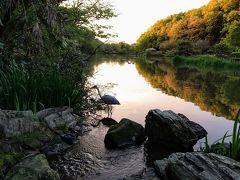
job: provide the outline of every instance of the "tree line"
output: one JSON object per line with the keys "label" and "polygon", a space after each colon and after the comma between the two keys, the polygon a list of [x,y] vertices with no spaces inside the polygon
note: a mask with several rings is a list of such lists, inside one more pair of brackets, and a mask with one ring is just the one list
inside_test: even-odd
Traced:
{"label": "tree line", "polygon": [[238,52],[240,48],[240,0],[211,0],[208,4],[200,8],[173,15],[158,21],[139,37],[137,41],[136,46],[139,51],[142,51],[148,48],[153,47],[168,54],[177,54],[190,55],[196,53],[200,54],[203,53],[212,53],[227,55],[231,54],[233,52]]}

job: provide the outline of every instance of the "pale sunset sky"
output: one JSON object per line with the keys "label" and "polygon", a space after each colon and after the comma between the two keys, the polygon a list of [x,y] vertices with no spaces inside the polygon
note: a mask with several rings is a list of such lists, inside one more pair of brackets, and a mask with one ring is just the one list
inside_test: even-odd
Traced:
{"label": "pale sunset sky", "polygon": [[[110,32],[113,34],[118,35],[118,37],[109,39],[109,42],[118,42],[123,41],[129,43],[135,43],[139,36],[144,32],[158,20],[165,18],[170,15],[200,7],[208,3],[211,0],[103,0],[104,2],[112,4],[115,10],[118,15],[118,17],[108,20],[107,22],[103,21],[105,24],[113,26]],[[66,2],[73,2],[78,0],[69,0]]]}
{"label": "pale sunset sky", "polygon": [[118,37],[110,40],[118,42],[123,41],[130,43],[135,43],[139,36],[158,20],[159,20],[173,14],[186,11],[191,9],[200,7],[208,3],[210,0],[108,0],[105,2],[111,2],[113,5],[118,16],[117,18],[114,18],[108,21],[108,24],[112,25],[113,27],[111,31],[112,32],[118,35]]}

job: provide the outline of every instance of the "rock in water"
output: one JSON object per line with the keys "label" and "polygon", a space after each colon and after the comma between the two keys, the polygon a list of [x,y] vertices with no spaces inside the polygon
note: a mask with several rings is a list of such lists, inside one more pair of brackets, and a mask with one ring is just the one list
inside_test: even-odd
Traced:
{"label": "rock in water", "polygon": [[187,122],[187,120],[174,113],[173,111],[162,111],[158,109],[153,109],[155,110],[150,110],[146,118],[145,123],[146,121],[146,135],[147,133],[149,143],[155,145],[163,145],[173,148],[171,149],[182,150],[191,150],[195,144],[196,144],[199,139],[207,135],[207,133],[205,129],[196,123],[195,123],[191,121]]}
{"label": "rock in water", "polygon": [[5,180],[60,180],[60,178],[57,172],[50,168],[48,162],[46,158],[43,154],[41,154],[31,157],[29,157],[25,159],[13,167],[8,173],[5,178]]}
{"label": "rock in water", "polygon": [[32,111],[16,111],[4,110],[0,110],[0,138],[7,138],[19,135],[26,133],[29,133],[34,132],[32,131],[41,125],[39,123],[34,116]]}
{"label": "rock in water", "polygon": [[77,122],[76,119],[73,114],[73,109],[71,108],[65,107],[61,107],[63,108],[51,108],[43,110],[35,114],[41,120],[45,121],[48,125],[48,127],[53,129],[65,126],[68,127],[73,127],[75,126]]}
{"label": "rock in water", "polygon": [[192,152],[190,153],[175,153],[164,159],[155,161],[154,163],[156,171],[162,180],[219,180],[240,180],[240,163],[230,158],[210,153],[209,154],[201,152]]}
{"label": "rock in water", "polygon": [[194,122],[189,120],[185,115],[178,113],[178,114],[182,119],[183,120],[189,125],[187,126],[191,126],[189,127],[194,131],[198,138],[198,139],[202,139],[202,138],[206,137],[207,133],[208,134],[206,130],[200,125]]}
{"label": "rock in water", "polygon": [[113,125],[117,125],[115,124],[119,123],[115,120],[111,118],[104,118],[100,120],[101,123],[106,126],[109,127]]}
{"label": "rock in water", "polygon": [[122,119],[119,123],[110,127],[105,137],[104,141],[106,146],[112,148],[117,148],[124,147],[124,146],[137,144],[143,142],[145,139],[145,132],[143,126],[135,122],[128,119]]}

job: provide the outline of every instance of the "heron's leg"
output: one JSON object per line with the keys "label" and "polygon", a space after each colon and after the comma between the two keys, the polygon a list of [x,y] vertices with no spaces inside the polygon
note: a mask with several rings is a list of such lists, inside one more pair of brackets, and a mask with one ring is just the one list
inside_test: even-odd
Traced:
{"label": "heron's leg", "polygon": [[112,114],[113,106],[110,106],[110,117],[108,118],[111,118]]}
{"label": "heron's leg", "polygon": [[107,109],[108,115],[107,117],[109,118],[110,114],[110,107],[111,106],[107,105]]}

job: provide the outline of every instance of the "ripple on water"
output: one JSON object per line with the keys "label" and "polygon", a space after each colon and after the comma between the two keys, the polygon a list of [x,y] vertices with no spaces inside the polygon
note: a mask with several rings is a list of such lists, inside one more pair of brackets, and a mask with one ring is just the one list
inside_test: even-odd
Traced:
{"label": "ripple on water", "polygon": [[95,128],[88,134],[81,137],[79,143],[71,150],[66,154],[58,164],[58,170],[60,174],[62,174],[63,178],[71,180],[76,179],[112,179],[110,180],[119,179],[150,179],[157,178],[152,168],[146,166],[146,161],[144,155],[144,145],[136,146],[132,146],[128,148],[121,149],[115,150],[106,149],[104,145],[104,137],[108,129],[104,126],[101,125],[97,128]]}

